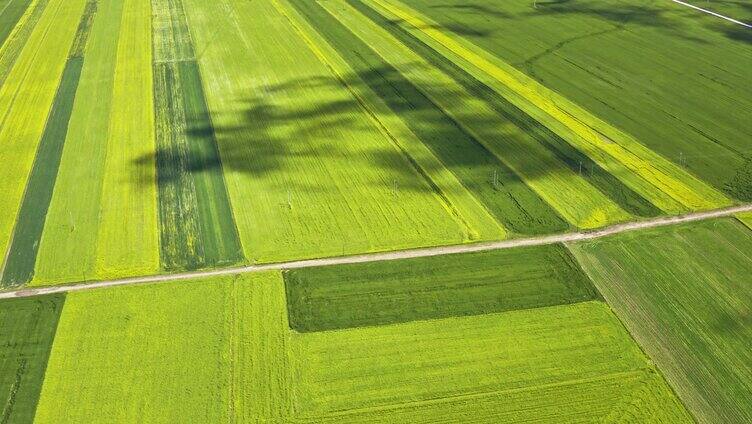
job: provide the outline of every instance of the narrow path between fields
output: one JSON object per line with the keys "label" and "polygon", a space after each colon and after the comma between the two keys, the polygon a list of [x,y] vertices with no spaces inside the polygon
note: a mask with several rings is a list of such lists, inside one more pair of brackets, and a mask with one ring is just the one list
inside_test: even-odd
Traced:
{"label": "narrow path between fields", "polygon": [[709,10],[690,4],[680,0],[670,0],[673,2],[702,12],[731,22],[748,28],[752,29],[752,24],[749,24]]}
{"label": "narrow path between fields", "polygon": [[393,260],[504,249],[519,247],[571,242],[595,239],[625,232],[729,216],[743,212],[752,212],[752,204],[746,204],[726,208],[692,213],[683,215],[662,217],[649,220],[618,224],[592,231],[583,231],[527,238],[522,238],[491,242],[433,247],[396,251],[295,261],[210,270],[161,275],[157,275],[111,280],[77,283],[59,286],[22,289],[0,293],[0,299],[31,296],[117,286],[174,281],[187,279],[257,272],[271,270],[278,270]]}

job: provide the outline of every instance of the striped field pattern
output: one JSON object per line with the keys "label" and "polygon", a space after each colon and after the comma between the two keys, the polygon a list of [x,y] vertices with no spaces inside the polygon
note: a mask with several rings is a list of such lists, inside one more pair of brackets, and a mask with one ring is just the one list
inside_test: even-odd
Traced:
{"label": "striped field pattern", "polygon": [[[0,292],[25,298],[0,300],[0,424],[39,422],[366,422],[751,422],[750,289],[752,215],[742,212],[752,200],[752,31],[673,3],[653,0],[0,0]],[[744,19],[744,2],[726,2],[717,9]]]}

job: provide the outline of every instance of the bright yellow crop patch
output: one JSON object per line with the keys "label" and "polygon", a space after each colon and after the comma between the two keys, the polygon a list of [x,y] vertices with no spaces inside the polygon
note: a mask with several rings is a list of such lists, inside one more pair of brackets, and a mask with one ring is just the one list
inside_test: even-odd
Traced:
{"label": "bright yellow crop patch", "polygon": [[736,216],[737,219],[752,230],[752,212],[748,212],[746,213],[741,213],[737,215]]}
{"label": "bright yellow crop patch", "polygon": [[227,379],[230,363],[227,353],[225,327],[229,313],[226,301],[226,288],[231,287],[225,280],[216,280],[212,283],[192,282],[184,287],[174,284],[121,288],[72,293],[67,296],[48,364],[35,419],[37,423],[129,422],[226,422],[228,388]]}
{"label": "bright yellow crop patch", "polygon": [[290,382],[287,341],[289,336],[282,280],[278,272],[219,277],[163,284],[122,287],[71,293],[67,296],[50,356],[35,419],[39,423],[124,422],[198,422],[202,423],[251,422],[287,415],[290,408]]}
{"label": "bright yellow crop patch", "polygon": [[150,2],[146,0],[125,0],[115,70],[112,104],[108,134],[96,259],[96,272],[99,277],[107,278],[155,273],[159,267],[159,246],[157,221],[154,122],[153,101]]}

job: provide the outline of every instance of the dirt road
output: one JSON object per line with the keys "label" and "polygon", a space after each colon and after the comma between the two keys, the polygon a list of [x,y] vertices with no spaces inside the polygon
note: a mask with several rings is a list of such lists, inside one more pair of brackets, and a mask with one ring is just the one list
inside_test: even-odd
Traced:
{"label": "dirt road", "polygon": [[690,213],[685,215],[661,217],[653,219],[619,224],[592,231],[575,232],[528,238],[522,238],[491,242],[445,246],[335,257],[239,267],[161,275],[156,275],[113,280],[84,282],[58,286],[23,289],[0,293],[0,299],[18,297],[34,296],[53,293],[66,292],[117,286],[174,281],[196,278],[257,272],[269,270],[280,270],[321,266],[393,260],[451,254],[494,250],[559,243],[567,243],[595,239],[630,231],[659,227],[734,215],[738,213],[752,211],[752,204],[745,204],[722,209]]}

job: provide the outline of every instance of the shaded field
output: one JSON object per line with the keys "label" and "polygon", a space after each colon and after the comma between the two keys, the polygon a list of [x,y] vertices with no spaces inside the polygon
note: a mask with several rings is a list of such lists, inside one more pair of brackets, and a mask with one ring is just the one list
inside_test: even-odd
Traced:
{"label": "shaded field", "polygon": [[502,161],[512,170],[534,191],[572,225],[581,228],[592,228],[630,219],[631,215],[573,171],[552,152],[535,140],[527,133],[496,112],[491,105],[473,96],[460,84],[448,75],[428,63],[418,54],[402,43],[383,28],[376,24],[344,2],[327,2],[321,4],[344,25],[441,108],[497,158]]}
{"label": "shaded field", "polygon": [[[530,1],[442,2],[419,0],[410,2],[411,6],[452,31],[489,52],[618,128],[630,134],[651,149],[739,200],[749,200],[752,192],[738,181],[750,175],[749,158],[752,152],[747,141],[752,133],[752,107],[749,81],[752,57],[748,53],[751,38],[747,29],[672,3],[647,0],[614,0],[605,2],[584,0],[540,1],[535,8]],[[713,1],[701,7],[726,4]],[[461,31],[468,28],[473,29],[472,33]]]}
{"label": "shaded field", "polygon": [[[710,209],[728,205],[730,201],[726,196],[655,152],[647,148],[632,136],[610,123],[599,118],[577,104],[519,71],[510,65],[462,38],[443,30],[441,26],[403,3],[395,0],[372,0],[368,3],[378,8],[380,13],[391,18],[405,29],[454,61],[467,64],[466,70],[532,116],[567,139],[572,144],[666,213],[679,213],[687,210]],[[571,213],[578,210],[578,206],[567,203],[576,198],[581,205],[591,201],[598,196],[581,186],[573,193],[568,193],[568,198],[560,198],[553,203],[560,207],[568,205],[567,211]],[[605,218],[589,216],[586,222],[591,226],[595,226]],[[618,212],[600,209],[599,213],[604,213],[613,220],[617,219]],[[541,149],[535,152],[536,159],[541,160],[547,156]],[[577,180],[570,176],[566,181],[571,184]],[[578,198],[583,193],[589,193],[586,198]],[[484,107],[476,103],[476,111]],[[564,187],[560,181],[560,191]]]}
{"label": "shaded field", "polygon": [[[418,137],[462,183],[490,212],[512,232],[522,234],[538,234],[565,230],[570,226],[509,167],[499,160],[480,142],[389,63],[315,2],[301,1],[291,1],[293,5],[352,68],[352,73],[345,76],[344,83],[350,86],[366,86],[378,95],[389,107],[393,113],[399,116]],[[312,81],[316,84],[340,84],[333,79],[329,81]]]}
{"label": "shaded field", "polygon": [[0,303],[0,396],[1,401],[0,423],[29,423],[33,421],[50,351],[56,332],[57,323],[64,303],[64,295],[53,295],[26,299],[18,299],[6,300]]}
{"label": "shaded field", "polygon": [[340,86],[314,86],[296,83],[300,81],[332,78],[332,74],[269,2],[222,2],[210,4],[188,0],[184,2],[219,150],[228,191],[245,256],[252,262],[267,262],[461,242],[470,237],[469,231],[446,206],[427,181],[373,121],[351,92]]}
{"label": "shaded field", "polygon": [[597,188],[631,214],[638,216],[654,216],[660,213],[660,210],[619,181],[616,177],[610,174],[585,154],[576,149],[559,136],[486,85],[479,81],[457,64],[444,56],[401,27],[398,23],[383,16],[363,2],[354,0],[347,3],[389,31],[392,35],[421,56],[429,63],[453,78],[472,96],[481,99],[492,107],[497,113],[545,146],[573,171]]}
{"label": "shaded field", "polygon": [[[161,258],[162,268],[169,271],[190,270],[214,266],[225,266],[243,261],[243,255],[225,185],[220,158],[203,91],[202,82],[181,1],[155,1],[153,5],[154,83],[157,183],[158,190]],[[144,158],[144,165],[148,166],[152,162],[147,154]]]}
{"label": "shaded field", "polygon": [[[701,8],[715,12],[748,24],[752,25],[752,3],[745,0],[720,0],[706,1],[690,0],[685,2]],[[745,35],[744,28],[739,28],[740,32],[736,33],[737,37],[731,37],[752,42],[752,35],[748,34]],[[709,23],[717,17],[707,16],[706,19]],[[720,28],[722,25],[715,25],[716,28]],[[702,13],[698,11],[697,13]]]}
{"label": "shaded field", "polygon": [[749,396],[752,377],[752,358],[749,347],[752,342],[752,287],[749,283],[749,276],[752,271],[752,233],[733,219],[718,220],[627,234],[572,246],[572,251],[600,291],[640,344],[660,368],[681,398],[698,420],[705,422],[746,422],[752,418]]}
{"label": "shaded field", "polygon": [[580,302],[597,298],[596,291],[569,253],[560,245],[543,246],[477,253],[440,256],[404,260],[289,270],[284,273],[290,325],[296,331],[307,332],[370,326],[457,316],[475,315]]}

